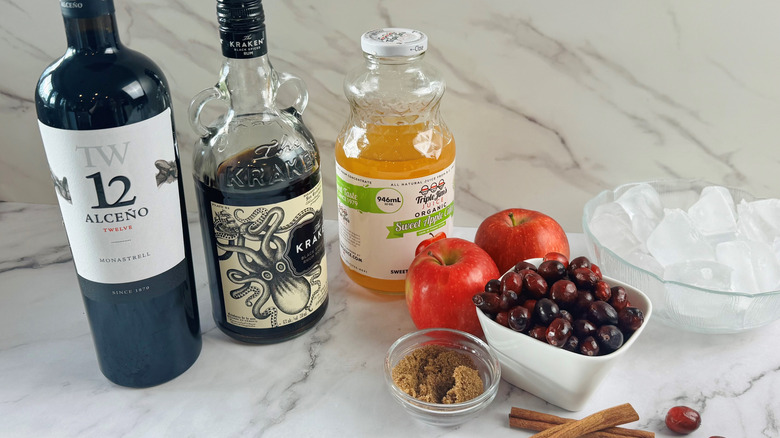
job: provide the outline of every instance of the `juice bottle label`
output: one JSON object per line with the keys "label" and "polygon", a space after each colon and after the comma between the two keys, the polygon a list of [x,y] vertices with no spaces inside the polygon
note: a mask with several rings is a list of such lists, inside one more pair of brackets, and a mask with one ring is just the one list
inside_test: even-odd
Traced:
{"label": "juice bottle label", "polygon": [[[116,284],[133,282],[149,278],[167,271],[181,262],[185,256],[178,184],[179,173],[176,161],[170,108],[158,115],[140,122],[116,128],[77,131],[54,128],[38,122],[77,273],[91,282]],[[126,289],[112,291],[112,295],[121,296],[147,291],[148,287],[138,289]]]}
{"label": "juice bottle label", "polygon": [[322,181],[303,195],[278,203],[259,206],[234,206],[210,202],[213,230],[212,238],[216,241],[219,270],[226,321],[235,326],[254,329],[264,329],[282,326],[302,320],[322,305],[327,297],[327,273],[322,211]]}
{"label": "juice bottle label", "polygon": [[390,180],[367,178],[354,174],[337,165],[337,189],[340,247],[341,259],[349,268],[363,275],[384,280],[403,280],[419,243],[434,233],[442,232],[451,236],[454,205],[454,189],[453,184],[455,167],[454,162],[448,168],[423,178]]}

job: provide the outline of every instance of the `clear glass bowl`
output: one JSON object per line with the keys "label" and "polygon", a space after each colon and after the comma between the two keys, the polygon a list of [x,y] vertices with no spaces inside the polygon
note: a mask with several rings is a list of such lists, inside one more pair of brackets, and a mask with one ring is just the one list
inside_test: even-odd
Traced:
{"label": "clear glass bowl", "polygon": [[[501,378],[501,368],[497,357],[486,343],[472,335],[461,331],[441,328],[434,328],[412,332],[401,337],[391,346],[387,354],[384,365],[386,383],[395,400],[414,418],[430,425],[450,427],[459,425],[471,419],[488,406],[495,398]],[[392,369],[407,355],[418,348],[433,344],[456,350],[471,357],[483,382],[484,391],[480,396],[462,403],[442,404],[423,402],[407,394],[396,386],[392,378]]]}
{"label": "clear glass bowl", "polygon": [[[601,269],[604,274],[631,285],[643,291],[652,301],[656,319],[667,325],[688,331],[713,334],[742,332],[769,324],[780,317],[780,291],[757,293],[728,292],[708,289],[663,279],[660,275],[637,266],[621,257],[601,243],[589,229],[589,224],[597,207],[613,201],[630,188],[641,183],[633,183],[620,186],[613,190],[604,191],[585,203],[582,226],[587,242],[589,256]],[[645,182],[656,189],[664,206],[686,208],[696,201],[702,189],[716,184],[699,180],[671,180]],[[759,199],[744,191],[728,188],[736,204],[742,200],[751,201]]]}

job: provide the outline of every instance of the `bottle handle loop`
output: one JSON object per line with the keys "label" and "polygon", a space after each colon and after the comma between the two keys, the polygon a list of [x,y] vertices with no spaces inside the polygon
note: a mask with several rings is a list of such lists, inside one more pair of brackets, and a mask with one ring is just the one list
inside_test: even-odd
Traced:
{"label": "bottle handle loop", "polygon": [[188,112],[190,125],[201,138],[204,138],[212,134],[213,129],[201,122],[201,117],[202,111],[206,104],[214,100],[227,100],[227,97],[216,87],[210,87],[199,92],[193,99],[190,104]]}
{"label": "bottle handle loop", "polygon": [[282,110],[291,113],[299,117],[301,116],[308,104],[308,92],[304,81],[300,78],[291,74],[283,72],[279,72],[278,75],[279,85],[278,83],[277,91],[283,86],[288,85],[294,87],[297,92],[297,97],[291,106]]}

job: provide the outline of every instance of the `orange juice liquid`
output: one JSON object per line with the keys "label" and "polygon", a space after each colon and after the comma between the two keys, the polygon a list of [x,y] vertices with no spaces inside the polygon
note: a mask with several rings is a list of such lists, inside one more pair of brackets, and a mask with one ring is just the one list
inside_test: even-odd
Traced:
{"label": "orange juice liquid", "polygon": [[[442,171],[455,162],[455,142],[446,127],[440,126],[433,128],[421,124],[407,125],[365,125],[365,134],[362,129],[352,128],[341,134],[337,140],[335,150],[336,163],[345,170],[361,177],[391,180],[401,180],[425,177]],[[389,280],[367,276],[352,269],[342,260],[342,268],[352,280],[365,287],[384,293],[400,294],[404,292],[404,280]],[[409,264],[414,257],[414,248],[409,255]],[[375,253],[373,257],[382,257],[381,253]],[[418,240],[424,240],[425,235]]]}

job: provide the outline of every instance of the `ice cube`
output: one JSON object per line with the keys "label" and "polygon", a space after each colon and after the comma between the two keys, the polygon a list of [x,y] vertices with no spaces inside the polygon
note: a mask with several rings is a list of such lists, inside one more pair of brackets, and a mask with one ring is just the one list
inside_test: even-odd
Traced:
{"label": "ice cube", "polygon": [[773,246],[773,250],[777,260],[779,264],[780,262],[780,236],[774,239]]}
{"label": "ice cube", "polygon": [[716,261],[702,260],[691,260],[672,264],[666,267],[664,271],[664,279],[678,282],[712,290],[729,291],[731,287],[731,282],[732,268]]}
{"label": "ice cube", "polygon": [[622,206],[628,214],[632,225],[632,230],[637,238],[642,242],[646,241],[653,230],[658,224],[663,216],[663,206],[658,192],[650,185],[646,183],[639,183],[629,188],[616,199],[616,202]]}
{"label": "ice cube", "polygon": [[663,218],[651,234],[646,243],[649,252],[661,265],[666,266],[680,262],[695,260],[715,260],[714,248],[705,240],[685,211],[675,208],[675,209],[665,209]]}
{"label": "ice cube", "polygon": [[751,259],[753,270],[758,286],[759,292],[775,291],[780,290],[780,265],[774,252],[772,245],[762,242],[756,242],[750,241],[749,245],[751,252]]}
{"label": "ice cube", "polygon": [[653,256],[643,251],[635,250],[625,256],[625,260],[634,265],[651,273],[655,274],[658,278],[663,278],[664,268]]}
{"label": "ice cube", "polygon": [[698,200],[688,209],[688,214],[701,233],[705,236],[710,236],[727,235],[735,233],[737,228],[737,223],[736,206],[729,190],[723,187],[717,186],[708,186],[703,189]]}
{"label": "ice cube", "polygon": [[759,291],[758,282],[754,273],[750,246],[749,241],[743,240],[735,240],[718,244],[715,249],[717,261],[732,268],[732,290],[738,292],[755,293]]}
{"label": "ice cube", "polygon": [[764,242],[771,245],[776,237],[780,237],[780,199],[764,199],[750,202],[742,200],[737,207],[738,217],[738,232],[740,236],[750,240]]}
{"label": "ice cube", "polygon": [[627,213],[620,205],[614,202],[599,205],[595,210],[589,224],[590,230],[603,246],[609,249],[620,256],[622,256],[640,247],[642,243],[634,235],[631,228],[631,222]]}

